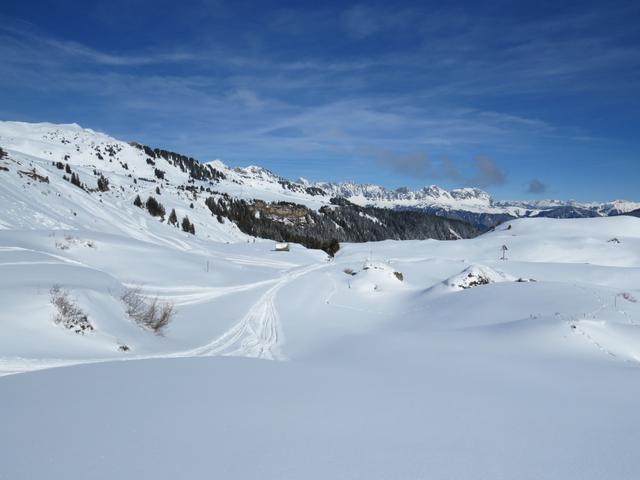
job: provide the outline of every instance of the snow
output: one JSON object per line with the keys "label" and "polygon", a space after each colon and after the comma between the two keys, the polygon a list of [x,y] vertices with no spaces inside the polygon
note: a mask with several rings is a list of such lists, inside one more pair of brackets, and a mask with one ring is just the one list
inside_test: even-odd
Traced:
{"label": "snow", "polygon": [[[343,245],[335,259],[293,243],[287,253],[274,251],[274,242],[244,236],[230,222],[218,223],[202,202],[177,188],[187,176],[167,163],[165,183],[134,183],[126,174],[154,178],[141,150],[122,142],[118,161],[100,160],[91,152],[117,141],[80,127],[2,123],[0,143],[9,153],[9,172],[0,172],[0,409],[0,479],[222,478],[237,479],[417,478],[566,479],[638,478],[640,467],[637,451],[640,335],[640,219],[632,217],[569,219],[528,218],[511,221],[475,239],[450,241],[390,241]],[[128,318],[120,296],[125,289],[138,286],[145,297],[175,304],[176,315],[162,337],[140,327]],[[95,330],[80,336],[54,323],[49,291],[57,284],[86,312]],[[136,193],[145,198],[162,184],[162,204],[195,222],[197,235],[190,235],[131,205]],[[111,191],[87,193],[61,179],[63,173],[50,163],[65,157],[88,185],[95,167],[109,176]],[[269,181],[255,180],[250,194],[302,195],[263,188]],[[51,182],[42,183],[16,173],[33,167]],[[507,259],[502,261],[502,245],[508,246]]]}

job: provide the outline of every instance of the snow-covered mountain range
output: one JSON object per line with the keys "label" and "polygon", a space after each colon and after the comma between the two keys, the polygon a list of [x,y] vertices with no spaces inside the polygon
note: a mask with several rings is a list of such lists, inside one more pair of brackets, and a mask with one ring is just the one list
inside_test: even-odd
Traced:
{"label": "snow-covered mountain range", "polygon": [[[341,197],[357,205],[393,209],[418,210],[441,216],[464,220],[482,228],[488,228],[511,218],[539,216],[565,218],[616,215],[639,209],[640,203],[619,200],[603,203],[585,203],[556,200],[524,201],[496,201],[486,192],[477,188],[462,188],[449,191],[433,185],[416,190],[401,188],[393,190],[378,185],[350,183],[311,182],[303,178],[294,181],[286,180],[259,166],[232,168],[217,160],[208,163],[198,175],[203,180],[216,179],[215,190],[235,198],[290,202],[303,205],[315,210],[330,205],[332,198]],[[33,124],[18,122],[0,122],[0,147],[10,153],[75,165],[81,169],[90,168],[113,174],[121,178],[138,176],[152,183],[166,181],[176,183],[187,182],[195,160],[182,155],[122,141],[77,125]],[[155,165],[156,159],[162,156],[161,165]],[[163,178],[157,178],[157,170],[162,171]]]}
{"label": "snow-covered mountain range", "polygon": [[[287,181],[260,167],[231,168],[218,161],[203,164],[187,156],[134,143],[127,143],[76,125],[33,124],[5,122],[0,124],[0,147],[4,149],[0,178],[1,218],[5,228],[91,228],[107,232],[119,231],[136,232],[138,236],[166,236],[168,227],[182,229],[204,239],[238,241],[249,236],[296,242],[331,253],[338,248],[338,242],[392,239],[447,239],[466,238],[477,235],[478,229],[464,222],[416,212],[358,206],[333,196],[318,187]],[[155,216],[160,222],[149,222]]]}

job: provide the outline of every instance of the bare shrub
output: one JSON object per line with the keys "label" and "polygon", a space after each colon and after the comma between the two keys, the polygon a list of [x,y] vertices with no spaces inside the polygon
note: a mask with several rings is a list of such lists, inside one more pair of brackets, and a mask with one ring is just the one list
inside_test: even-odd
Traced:
{"label": "bare shrub", "polygon": [[54,285],[50,290],[51,303],[56,307],[57,311],[54,317],[54,323],[60,324],[66,328],[74,331],[75,333],[83,335],[94,330],[94,328],[89,321],[87,315],[70,296],[68,291],[64,290],[58,285]]}
{"label": "bare shrub", "polygon": [[623,292],[623,293],[619,295],[624,299],[632,303],[637,303],[637,299],[632,295],[628,292]]}
{"label": "bare shrub", "polygon": [[165,329],[174,317],[175,311],[174,305],[169,302],[160,302],[157,297],[152,299],[146,300],[141,293],[139,288],[126,288],[122,295],[121,299],[124,303],[127,315],[135,321],[139,325],[154,332],[159,335],[163,334]]}

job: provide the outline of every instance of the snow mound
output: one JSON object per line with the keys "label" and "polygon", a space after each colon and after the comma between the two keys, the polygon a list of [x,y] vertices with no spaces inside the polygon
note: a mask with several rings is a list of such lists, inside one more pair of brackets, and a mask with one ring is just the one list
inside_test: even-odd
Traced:
{"label": "snow mound", "polygon": [[455,292],[493,283],[517,281],[515,277],[487,266],[478,264],[473,264],[465,269],[461,272],[443,281],[442,284],[447,291]]}
{"label": "snow mound", "polygon": [[397,271],[390,264],[379,262],[366,262],[361,271],[352,272],[353,279],[350,282],[350,288],[354,289],[361,292],[374,292],[394,290],[403,287],[404,278],[402,273]]}

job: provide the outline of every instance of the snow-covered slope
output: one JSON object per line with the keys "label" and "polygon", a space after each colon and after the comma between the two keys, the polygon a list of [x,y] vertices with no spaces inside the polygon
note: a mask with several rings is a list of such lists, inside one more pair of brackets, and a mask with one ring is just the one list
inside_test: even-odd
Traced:
{"label": "snow-covered slope", "polygon": [[[640,392],[640,219],[629,216],[575,219],[529,218],[510,221],[477,238],[452,241],[387,241],[343,245],[335,258],[293,244],[289,251],[275,251],[273,242],[247,237],[228,222],[219,223],[204,206],[200,188],[249,196],[247,185],[275,199],[297,198],[323,203],[303,186],[283,186],[269,173],[257,168],[231,170],[218,163],[209,167],[225,176],[221,181],[192,179],[176,159],[155,158],[152,166],[144,150],[74,126],[3,124],[0,145],[10,153],[0,164],[0,236],[0,464],[0,478],[21,479],[199,478],[212,476],[233,479],[419,478],[564,479],[637,478],[640,465],[635,449],[640,422],[636,400]],[[144,304],[173,305],[175,314],[160,336],[137,322],[122,294],[134,290]],[[195,223],[196,236],[163,222],[132,204],[136,195],[152,195]],[[93,329],[80,334],[55,321],[61,291]],[[94,190],[101,173],[110,179],[109,190],[88,192],[62,179],[67,163],[88,189]],[[156,177],[155,168],[164,170],[165,180]]]}
{"label": "snow-covered slope", "polygon": [[[346,245],[332,262],[311,251],[274,252],[266,242],[198,245],[195,238],[185,238],[191,249],[87,231],[76,232],[77,239],[64,239],[59,232],[7,230],[0,232],[0,272],[3,309],[0,315],[0,355],[5,372],[107,360],[147,358],[136,362],[99,363],[0,378],[0,404],[2,473],[8,478],[155,478],[196,477],[218,472],[227,478],[430,478],[636,478],[640,468],[633,446],[637,429],[638,363],[640,359],[640,218],[618,217],[570,220],[520,219],[473,240],[386,242]],[[162,338],[142,329],[126,318],[116,292],[130,282],[144,284],[144,292],[175,301],[177,314]],[[54,281],[69,289],[97,327],[94,333],[80,336],[52,323],[48,289]],[[268,362],[220,356],[246,356],[285,361]],[[508,260],[500,259],[503,244],[509,245]],[[55,242],[67,241],[69,248],[60,250]],[[132,350],[118,351],[124,343]]]}

